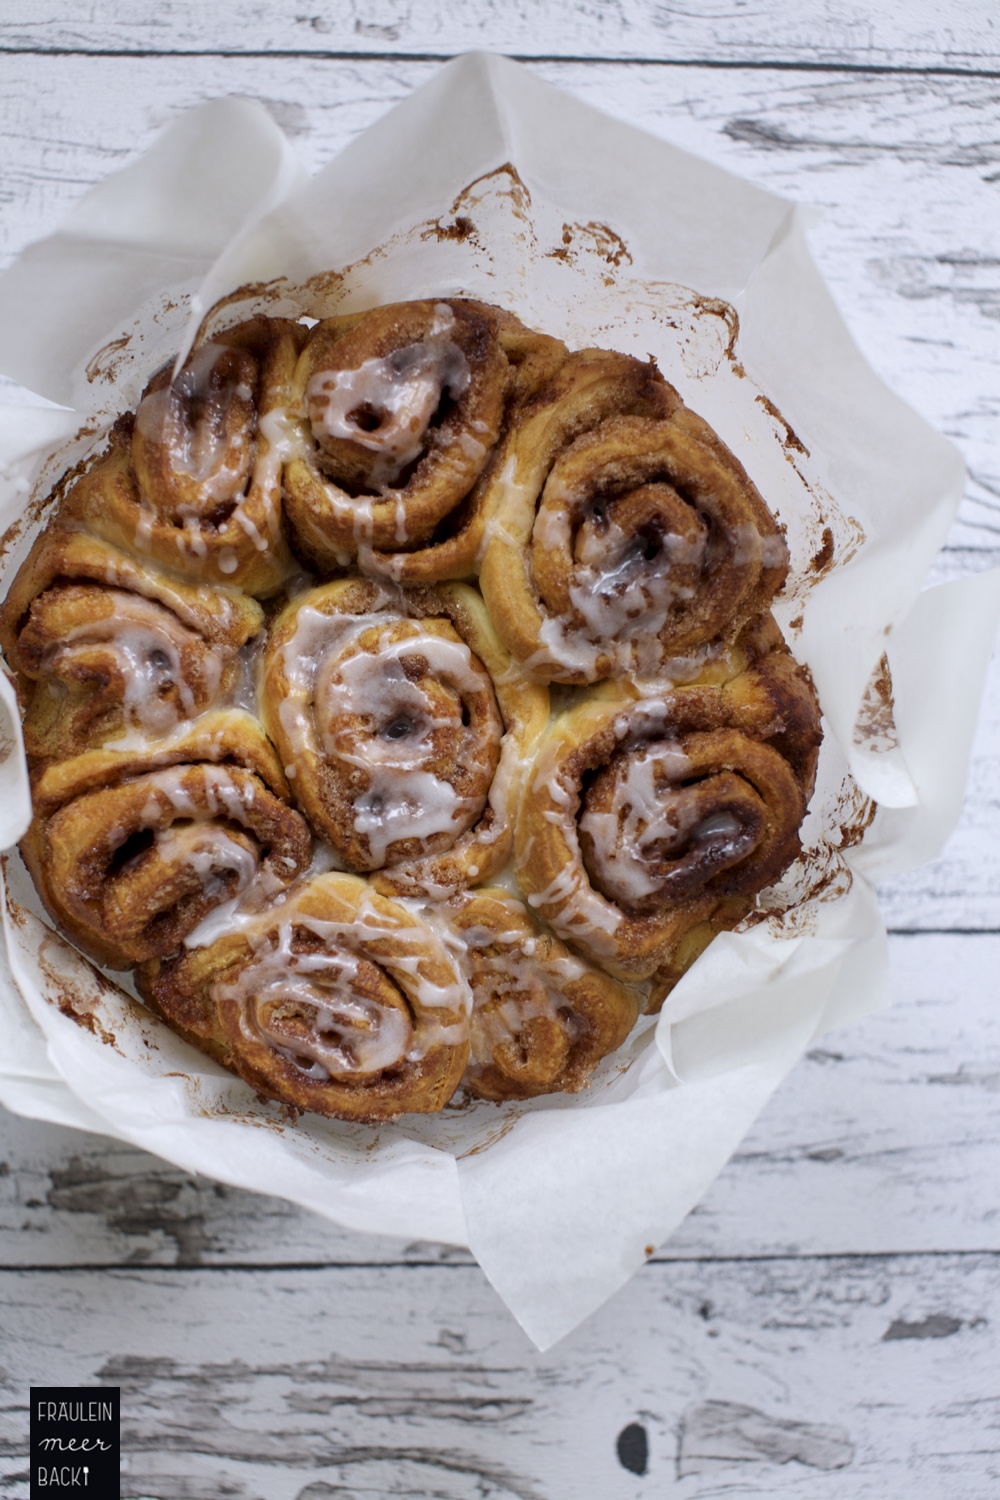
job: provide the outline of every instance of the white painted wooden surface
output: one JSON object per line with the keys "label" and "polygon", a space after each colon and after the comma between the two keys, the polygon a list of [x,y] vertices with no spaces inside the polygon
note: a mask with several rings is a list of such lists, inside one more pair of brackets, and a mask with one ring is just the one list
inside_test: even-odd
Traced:
{"label": "white painted wooden surface", "polygon": [[[1000,1007],[1000,671],[994,664],[974,754],[966,812],[942,859],[882,893],[892,936],[894,1008],[823,1041],[797,1069],[697,1211],[638,1278],[571,1338],[537,1356],[464,1253],[347,1235],[288,1205],[221,1188],[114,1143],[0,1115],[0,1496],[25,1498],[28,1386],[102,1381],[122,1385],[124,1484],[129,1500],[331,1500],[335,1496],[493,1497],[802,1496],[985,1500],[1000,1493]],[[434,71],[438,59],[475,45],[522,56],[545,79],[774,190],[822,209],[812,247],[860,345],[886,380],[961,445],[971,472],[961,515],[936,571],[941,578],[1000,562],[999,28],[994,5],[805,0],[772,5],[552,4],[282,4],[0,0],[0,266],[57,222],[85,187],[141,150],[179,109],[222,92],[263,97],[313,168]]]}

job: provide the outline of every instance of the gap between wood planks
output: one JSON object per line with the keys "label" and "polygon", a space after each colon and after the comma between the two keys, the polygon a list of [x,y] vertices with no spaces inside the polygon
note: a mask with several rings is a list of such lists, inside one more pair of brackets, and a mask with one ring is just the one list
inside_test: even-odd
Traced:
{"label": "gap between wood planks", "polygon": [[[34,1265],[0,1266],[0,1276],[43,1275],[47,1276],[88,1275],[107,1272],[148,1275],[198,1274],[227,1275],[232,1273],[259,1274],[281,1274],[407,1270],[475,1271],[484,1274],[470,1252],[456,1248],[454,1259],[388,1259],[376,1261],[351,1260],[269,1262],[255,1261],[168,1263],[115,1261]],[[655,1253],[647,1258],[646,1264],[660,1267],[840,1264],[982,1259],[1000,1262],[1000,1250],[993,1248],[952,1248],[939,1250],[875,1250],[725,1255],[708,1252],[697,1255],[673,1256]]]}
{"label": "gap between wood planks", "polygon": [[[767,71],[865,74],[940,77],[1000,78],[1000,69],[943,65],[911,65],[850,62],[816,62],[769,59],[741,60],[693,57],[689,58],[574,54],[497,53],[519,63],[672,68],[704,68],[733,71]],[[213,48],[198,49],[30,47],[0,43],[0,55],[46,57],[134,58],[221,58],[257,60],[307,60],[345,62],[423,62],[444,64],[463,54],[446,52],[360,51],[300,49],[229,50]]]}

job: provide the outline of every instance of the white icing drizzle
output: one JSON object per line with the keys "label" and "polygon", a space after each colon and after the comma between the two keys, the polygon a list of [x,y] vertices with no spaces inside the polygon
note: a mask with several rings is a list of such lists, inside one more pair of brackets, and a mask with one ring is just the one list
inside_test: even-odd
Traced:
{"label": "white icing drizzle", "polygon": [[570,953],[537,958],[537,939],[525,934],[514,910],[509,930],[476,923],[457,930],[463,948],[459,960],[473,988],[474,1003],[469,1070],[474,1076],[498,1060],[503,1067],[503,1053],[518,1046],[518,1039],[532,1020],[543,1019],[563,1031],[569,1048],[585,1034],[586,1022],[566,1000],[565,985],[589,972],[585,963]]}
{"label": "white icing drizzle", "polygon": [[[541,913],[558,935],[570,941],[578,939],[595,958],[612,958],[616,953],[615,935],[624,920],[623,913],[590,884],[583,864],[577,821],[581,789],[570,782],[559,761],[558,736],[540,754],[534,768],[532,795],[546,793],[555,806],[558,818],[566,843],[566,862],[546,888],[526,894],[525,901],[534,910]],[[618,741],[663,723],[667,708],[662,699],[638,703],[614,718],[612,728]],[[518,867],[523,869],[530,861],[534,838],[530,836],[518,852]]]}
{"label": "white icing drizzle", "polygon": [[208,898],[232,893],[234,875],[236,899],[247,890],[258,873],[259,863],[255,851],[229,835],[225,829],[217,825],[202,823],[172,825],[155,833],[155,846],[158,856],[165,861],[191,871],[196,874]]}
{"label": "white icing drizzle", "polygon": [[[381,1004],[356,990],[359,958],[346,948],[331,952],[297,952],[292,947],[293,925],[288,921],[277,928],[277,944],[263,949],[230,980],[213,985],[212,997],[215,1002],[235,1002],[241,1007],[240,1025],[247,1036],[264,1042],[312,1081],[348,1080],[370,1076],[402,1061],[411,1049],[414,1027],[402,997],[397,1005]],[[288,1013],[308,1025],[295,1027],[294,1040],[281,1018]]]}
{"label": "white icing drizzle", "polygon": [[[149,441],[164,448],[172,471],[198,486],[201,498],[208,504],[226,501],[243,491],[253,458],[253,426],[252,421],[234,433],[226,430],[227,418],[234,399],[246,404],[253,398],[246,384],[229,382],[213,389],[212,379],[220,359],[233,353],[223,346],[208,343],[197,349],[170,384],[143,397],[136,414],[136,431]],[[199,407],[198,421],[191,421],[191,410]]]}
{"label": "white icing drizzle", "polygon": [[[223,766],[201,763],[195,767],[178,765],[147,773],[146,780],[151,792],[142,811],[142,827],[154,826],[160,819],[164,801],[178,815],[191,818],[226,817],[242,824],[247,822],[247,810],[254,802],[254,787],[251,781],[242,789]],[[196,769],[204,791],[204,807],[200,806],[183,783],[191,777],[191,770]]]}
{"label": "white icing drizzle", "polygon": [[[568,1004],[564,989],[568,982],[587,972],[584,964],[568,954],[562,959],[554,957],[541,964],[535,957],[535,939],[525,937],[519,929],[496,933],[484,926],[463,931],[470,955],[475,953],[475,963],[469,966],[469,977],[476,976],[468,1071],[474,1078],[493,1064],[510,1071],[504,1064],[511,1052],[516,1056],[529,1023],[542,1020],[563,1033],[569,1051],[586,1033],[586,1020]],[[501,954],[483,952],[494,947],[506,950]]]}
{"label": "white icing drizzle", "polygon": [[[447,303],[438,303],[429,331],[421,341],[402,347],[381,358],[370,358],[354,369],[320,370],[313,375],[305,389],[308,415],[315,441],[348,440],[376,455],[370,480],[377,491],[388,489],[424,450],[428,428],[446,390],[457,401],[472,380],[468,362],[461,348],[449,337],[456,320]],[[397,517],[397,541],[406,541],[405,526],[401,529]]]}
{"label": "white icing drizzle", "polygon": [[582,527],[574,549],[574,510],[563,487],[549,483],[535,521],[532,538],[541,546],[572,560],[572,581],[568,594],[589,635],[602,643],[609,638],[632,639],[642,633],[659,633],[676,602],[690,599],[696,591],[692,581],[680,581],[676,574],[681,570],[702,570],[706,543],[701,536],[691,538],[668,532],[659,537],[654,556],[649,557],[650,542],[647,537],[627,532],[612,517],[601,526]]}
{"label": "white icing drizzle", "polygon": [[765,569],[783,566],[788,562],[788,551],[786,543],[780,533],[772,533],[762,536],[752,522],[743,522],[731,529],[732,544],[731,561],[736,568],[743,568],[753,565]]}
{"label": "white icing drizzle", "polygon": [[[226,934],[233,932],[254,932],[259,928],[262,903],[259,892],[252,885],[212,911],[184,939],[185,948],[197,948],[209,946]],[[270,910],[284,906],[300,890],[316,877],[339,867],[333,850],[324,842],[317,842],[314,846],[311,862],[295,884],[273,893],[269,889],[267,895]]]}
{"label": "white icing drizzle", "polygon": [[[372,869],[386,864],[392,845],[404,839],[428,840],[446,833],[452,843],[478,820],[488,796],[466,797],[432,769],[444,733],[476,755],[481,749],[481,734],[463,722],[462,701],[490,689],[488,676],[464,642],[443,638],[414,624],[402,639],[388,639],[393,620],[380,621],[379,615],[330,615],[303,605],[281,659],[290,690],[277,709],[282,728],[295,753],[334,759],[363,772],[366,783],[354,802],[354,829],[367,840]],[[406,673],[406,661],[420,658],[435,681],[449,690],[432,701]],[[372,730],[358,739],[358,716],[368,718]],[[396,592],[383,590],[378,599],[390,608],[396,601]],[[503,800],[510,773],[506,769],[495,796]],[[379,641],[378,631],[383,622],[386,636]]]}
{"label": "white icing drizzle", "polygon": [[265,641],[264,635],[262,631],[246,643],[237,653],[237,662],[238,670],[228,694],[227,703],[245,710],[255,716],[258,712],[257,683],[257,675]]}
{"label": "white icing drizzle", "polygon": [[[409,915],[403,922],[383,913],[366,891],[353,921],[331,920],[302,909],[314,871],[326,862],[319,854],[309,875],[284,894],[279,922],[265,915],[239,917],[239,902],[234,905],[237,924],[248,939],[254,956],[235,978],[216,983],[211,997],[240,1004],[243,1031],[273,1047],[305,1076],[316,1081],[359,1079],[405,1062],[418,1063],[433,1046],[460,1046],[467,1036],[472,1000],[469,986],[447,954],[444,944],[428,924]],[[359,991],[356,983],[362,964],[374,964],[394,987],[395,1003],[385,1004]],[[309,1037],[291,1040],[281,1027],[281,1007],[287,1007],[309,1021]],[[305,930],[324,943],[322,951],[295,951],[295,929]],[[428,978],[429,962],[451,977],[439,984]],[[212,931],[206,921],[197,935]],[[391,956],[381,952],[388,944]]]}
{"label": "white icing drizzle", "polygon": [[510,454],[500,472],[493,481],[494,502],[488,519],[484,527],[476,558],[476,569],[481,568],[488,546],[497,537],[519,546],[519,539],[509,529],[508,518],[518,514],[522,508],[524,498],[529,493],[529,486],[516,482],[515,477],[517,467],[515,454]]}
{"label": "white icing drizzle", "polygon": [[606,889],[627,905],[661,888],[664,876],[658,859],[650,859],[654,848],[683,850],[689,843],[703,838],[691,798],[663,786],[665,782],[679,781],[691,772],[691,763],[678,742],[664,741],[637,748],[628,758],[623,773],[616,778],[611,806],[606,812],[587,808],[580,818],[580,827],[593,839],[595,861]]}
{"label": "white icing drizzle", "polygon": [[[76,660],[86,663],[96,647],[113,656],[123,688],[122,707],[126,729],[152,735],[166,734],[218,695],[227,654],[223,647],[184,641],[183,626],[174,623],[162,607],[133,594],[121,603],[121,612],[74,627],[61,639],[46,647],[44,665],[57,674]],[[183,654],[186,643],[197,648],[198,694],[186,675]]]}
{"label": "white icing drizzle", "polygon": [[259,415],[257,427],[261,451],[259,455],[255,477],[255,487],[277,504],[280,497],[280,477],[283,466],[306,451],[300,428],[286,407],[278,407]]}
{"label": "white icing drizzle", "polygon": [[[742,522],[719,534],[685,536],[674,532],[662,532],[655,538],[627,531],[611,516],[598,525],[585,513],[582,518],[570,492],[559,480],[551,477],[544,489],[532,527],[532,543],[565,558],[569,579],[568,592],[573,612],[569,617],[548,613],[540,600],[539,649],[523,664],[528,671],[557,666],[590,680],[594,675],[670,675],[674,682],[689,680],[700,670],[695,651],[689,668],[686,657],[666,659],[659,636],[679,610],[696,598],[701,585],[724,560],[737,571],[778,567],[787,562],[787,548],[780,534],[761,535],[753,521]],[[496,517],[487,526],[488,535],[505,528]]]}

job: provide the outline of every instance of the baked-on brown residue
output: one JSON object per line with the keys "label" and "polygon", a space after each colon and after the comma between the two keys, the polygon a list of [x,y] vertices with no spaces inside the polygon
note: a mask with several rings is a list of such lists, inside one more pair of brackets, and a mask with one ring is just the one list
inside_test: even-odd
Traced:
{"label": "baked-on brown residue", "polygon": [[815,575],[821,575],[829,569],[834,557],[834,541],[833,532],[828,524],[821,533],[821,544],[810,560],[807,571]]}
{"label": "baked-on brown residue", "polygon": [[883,654],[866,687],[853,731],[853,743],[866,746],[870,751],[881,752],[898,747],[899,741],[897,728],[894,719],[894,704],[891,672],[887,656]]}
{"label": "baked-on brown residue", "polygon": [[618,268],[623,264],[632,264],[632,256],[621,236],[606,224],[598,221],[590,221],[585,224],[577,223],[564,223],[562,227],[562,245],[546,253],[547,258],[559,259],[570,264],[574,263],[577,251],[581,249],[596,253],[612,267]]}
{"label": "baked-on brown residue", "polygon": [[719,318],[725,325],[728,331],[727,341],[722,357],[729,360],[733,373],[739,378],[746,378],[745,369],[735,356],[735,350],[739,335],[739,316],[735,308],[723,299],[711,298],[695,294],[692,305],[696,316],[709,316]]}
{"label": "baked-on brown residue", "polygon": [[85,372],[88,383],[93,383],[98,379],[105,376],[114,377],[117,366],[131,342],[131,335],[124,335],[111,341],[100,349],[87,364]]}
{"label": "baked-on brown residue", "polygon": [[510,1132],[521,1117],[524,1111],[517,1109],[511,1109],[496,1128],[489,1130],[482,1140],[465,1151],[456,1154],[456,1159],[460,1160],[480,1154],[499,1142]]}
{"label": "baked-on brown residue", "polygon": [[449,240],[463,242],[473,237],[476,232],[476,228],[472,220],[467,215],[460,215],[449,223],[445,223],[438,219],[424,229],[421,233],[421,239],[428,239],[433,238],[441,241]]}
{"label": "baked-on brown residue", "polygon": [[783,446],[787,449],[791,448],[807,457],[809,456],[809,451],[799,438],[773,402],[764,393],[758,393],[754,399],[785,429],[785,436],[782,440]]}
{"label": "baked-on brown residue", "polygon": [[224,314],[229,307],[252,299],[256,303],[273,303],[288,293],[288,278],[280,277],[272,281],[250,283],[240,287],[214,304],[206,313],[196,333],[194,344],[199,345],[217,334],[225,321]]}
{"label": "baked-on brown residue", "polygon": [[[461,190],[452,203],[450,213],[456,218],[480,201],[485,196],[485,192],[476,193],[475,189],[481,184],[489,184],[487,191],[494,191],[510,198],[512,210],[516,216],[527,221],[532,199],[530,193],[513,164],[508,161],[493,170],[478,177]],[[504,177],[509,181],[504,185],[496,180]]]}
{"label": "baked-on brown residue", "polygon": [[[56,1004],[61,1013],[124,1056],[115,1036],[103,1025],[96,1012],[95,1003],[84,996],[77,985],[67,978],[48,955],[51,947],[68,948],[68,944],[54,933],[46,933],[38,953],[38,963],[46,982],[46,998]],[[118,996],[118,989],[101,972],[74,950],[74,957],[86,965],[103,994]],[[9,900],[11,908],[16,904]]]}
{"label": "baked-on brown residue", "polygon": [[[54,510],[70,487],[100,457],[99,453],[92,453],[85,456],[61,475],[50,490],[44,483],[36,484],[36,491],[26,503],[25,510],[0,537],[0,561],[16,546],[26,531],[31,529],[50,509]],[[96,435],[102,424],[92,421],[81,427],[74,436],[59,448]]]}

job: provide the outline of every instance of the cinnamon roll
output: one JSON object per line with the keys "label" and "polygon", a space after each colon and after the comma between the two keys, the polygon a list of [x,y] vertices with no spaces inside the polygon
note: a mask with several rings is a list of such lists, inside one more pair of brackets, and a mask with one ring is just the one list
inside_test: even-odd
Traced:
{"label": "cinnamon roll", "polygon": [[511,412],[564,356],[561,343],[528,330],[509,313],[466,299],[394,304],[321,322],[314,330],[295,370],[294,395],[301,411],[300,451],[285,470],[286,506],[299,555],[323,573],[360,559],[363,571],[401,581],[431,582],[466,577],[473,571],[493,497]]}
{"label": "cinnamon roll", "polygon": [[291,435],[288,413],[291,376],[307,329],[286,320],[258,317],[228,330],[197,346],[177,373],[165,366],[148,384],[136,412],[120,419],[112,432],[109,450],[68,490],[62,516],[126,549],[206,584],[235,585],[257,596],[275,592],[292,567],[282,524],[281,477]]}
{"label": "cinnamon roll", "polygon": [[297,804],[349,870],[373,873],[373,885],[390,893],[433,894],[487,878],[509,859],[523,773],[547,719],[547,693],[524,678],[496,637],[478,593],[462,583],[406,590],[361,580],[343,580],[302,594],[277,618],[268,636],[260,692],[263,719],[281,756]]}
{"label": "cinnamon roll", "polygon": [[262,1093],[296,1107],[346,1119],[381,1121],[402,1113],[439,1111],[453,1094],[463,1074],[469,1051],[469,990],[439,938],[424,921],[351,875],[327,874],[308,881],[266,913],[245,922],[208,945],[140,966],[136,979],[141,993],[172,1026],[216,1057]]}
{"label": "cinnamon roll", "polygon": [[528,405],[515,437],[505,507],[490,529],[482,562],[481,587],[496,628],[516,658],[540,680],[582,684],[629,675],[696,675],[704,646],[719,639],[731,640],[748,618],[768,608],[787,571],[787,551],[775,522],[743,468],[705,422],[688,409],[654,366],[610,351],[586,350],[571,356]]}
{"label": "cinnamon roll", "polygon": [[206,590],[135,558],[99,538],[57,526],[42,533],[16,577],[0,612],[0,642],[18,677],[24,703],[24,744],[31,762],[52,760],[109,742],[128,733],[152,738],[165,734],[227,697],[240,674],[239,649],[260,630],[264,617],[257,602],[233,588]]}
{"label": "cinnamon roll", "polygon": [[736,925],[795,858],[820,746],[819,712],[807,672],[792,659],[768,610],[788,567],[782,532],[738,460],[649,362],[594,347],[576,353],[502,309],[465,298],[433,297],[311,322],[259,316],[200,340],[178,369],[159,370],[96,462],[61,479],[53,513],[0,607],[0,642],[18,679],[35,809],[21,852],[53,921],[88,957],[114,970],[134,968],[141,995],[176,1030],[263,1093],[292,1107],[364,1122],[441,1109],[462,1081],[473,1096],[497,1102],[581,1090],[627,1037],[641,1005],[652,1011],[717,932]]}
{"label": "cinnamon roll", "polygon": [[752,622],[712,681],[663,688],[644,698],[628,687],[609,687],[590,695],[555,721],[535,761],[517,833],[517,878],[529,904],[561,936],[620,978],[639,980],[670,973],[675,979],[717,931],[735,925],[749,910],[757,893],[781,876],[800,851],[799,831],[813,783],[820,733],[818,708],[808,675],[794,663],[771,620]]}
{"label": "cinnamon roll", "polygon": [[173,737],[136,749],[91,751],[44,768],[33,789],[34,818],[20,850],[49,912],[86,954],[113,969],[125,969],[148,958],[171,953],[215,908],[241,897],[252,905],[267,903],[290,884],[309,864],[313,845],[306,822],[287,802],[287,784],[272,748],[254,718],[241,710],[211,712]]}
{"label": "cinnamon roll", "polygon": [[624,1043],[638,1016],[638,994],[578,958],[552,934],[541,931],[523,904],[506,891],[486,888],[465,894],[448,905],[448,922],[463,941],[461,964],[472,989],[471,1052],[464,1082],[471,1094],[491,1100],[532,1097],[555,1092],[577,1092],[586,1085],[598,1063]]}

